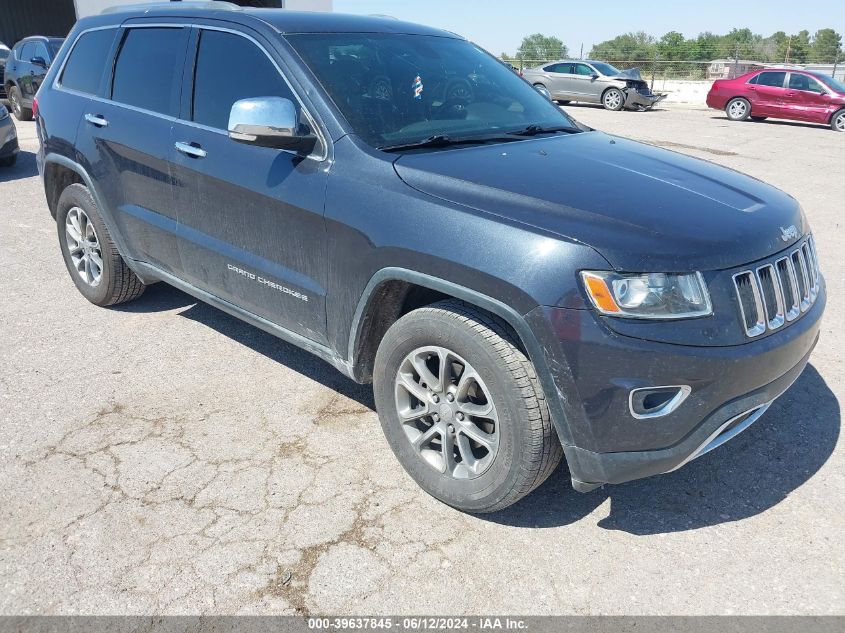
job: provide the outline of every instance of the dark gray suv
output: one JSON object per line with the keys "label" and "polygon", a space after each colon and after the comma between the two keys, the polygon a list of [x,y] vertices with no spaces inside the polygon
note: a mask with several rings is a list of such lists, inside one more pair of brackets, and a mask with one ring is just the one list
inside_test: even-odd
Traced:
{"label": "dark gray suv", "polygon": [[96,305],[109,306],[137,298],[147,285],[161,280],[317,355],[357,382],[373,382],[377,408],[388,442],[405,469],[430,495],[467,512],[489,512],[509,506],[542,483],[564,457],[579,492],[673,470],[726,441],[753,423],[800,375],[818,338],[826,291],[807,220],[795,199],[761,182],[699,160],[590,130],[579,125],[496,59],[454,34],[389,19],[238,8],[220,3],[175,3],[90,17],[77,23],[38,93],[35,105],[40,141],[39,165],[64,260],[78,290]]}

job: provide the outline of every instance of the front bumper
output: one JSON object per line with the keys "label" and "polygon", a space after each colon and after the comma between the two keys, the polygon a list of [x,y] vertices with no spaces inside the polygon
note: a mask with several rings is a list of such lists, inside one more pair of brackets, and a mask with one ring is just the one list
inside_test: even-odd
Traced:
{"label": "front bumper", "polygon": [[[576,490],[587,491],[606,483],[619,483],[672,471],[730,438],[762,414],[760,410],[782,394],[800,376],[818,340],[821,318],[825,305],[825,288],[822,282],[816,302],[800,319],[781,331],[756,341],[724,347],[696,347],[654,342],[617,334],[600,323],[590,310],[539,307],[526,316],[535,332],[546,330],[545,340],[540,341],[554,382],[564,420],[555,420]],[[667,385],[689,385],[691,393],[676,410],[657,418],[637,419],[630,410],[631,390]]]}
{"label": "front bumper", "polygon": [[626,94],[625,108],[648,109],[665,99],[668,95],[654,93],[644,94],[638,91],[634,88],[628,88],[623,90]]}

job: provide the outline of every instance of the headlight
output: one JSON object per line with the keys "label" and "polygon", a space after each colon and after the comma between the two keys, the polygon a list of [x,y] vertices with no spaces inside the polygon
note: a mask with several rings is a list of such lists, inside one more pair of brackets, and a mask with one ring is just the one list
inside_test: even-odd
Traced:
{"label": "headlight", "polygon": [[631,274],[596,271],[583,271],[581,275],[588,295],[594,305],[602,314],[627,318],[652,319],[678,319],[708,316],[712,313],[712,306],[704,279],[700,272],[681,274],[653,273]]}

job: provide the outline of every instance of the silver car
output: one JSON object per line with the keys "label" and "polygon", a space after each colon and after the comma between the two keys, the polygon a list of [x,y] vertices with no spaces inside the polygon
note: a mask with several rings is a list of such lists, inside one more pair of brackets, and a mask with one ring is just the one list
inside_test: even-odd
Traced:
{"label": "silver car", "polygon": [[562,60],[538,67],[524,70],[523,77],[537,87],[545,87],[555,101],[567,103],[571,101],[602,104],[608,110],[620,110],[624,108],[640,110],[650,109],[657,103],[665,98],[666,94],[654,94],[642,78],[638,68],[622,71],[607,63],[589,60]]}
{"label": "silver car", "polygon": [[9,167],[15,164],[19,150],[18,138],[15,125],[11,118],[7,109],[4,105],[0,104],[0,167]]}

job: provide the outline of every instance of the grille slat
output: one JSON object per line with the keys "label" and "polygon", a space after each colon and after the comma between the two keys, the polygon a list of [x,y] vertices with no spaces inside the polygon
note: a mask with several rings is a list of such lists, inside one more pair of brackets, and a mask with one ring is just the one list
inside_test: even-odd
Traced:
{"label": "grille slat", "polygon": [[753,269],[734,274],[733,278],[744,328],[748,337],[760,336],[767,331],[773,331],[796,319],[814,303],[819,293],[821,276],[814,242],[811,237],[788,255]]}

